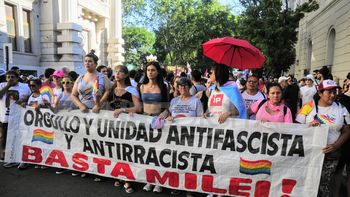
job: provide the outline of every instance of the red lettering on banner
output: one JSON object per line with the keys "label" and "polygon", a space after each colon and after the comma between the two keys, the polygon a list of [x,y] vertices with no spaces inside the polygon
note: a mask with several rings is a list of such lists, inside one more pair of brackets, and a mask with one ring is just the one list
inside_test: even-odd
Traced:
{"label": "red lettering on banner", "polygon": [[213,95],[212,99],[210,101],[210,105],[208,106],[222,106],[222,105],[224,94],[215,94],[217,95]]}
{"label": "red lettering on banner", "polygon": [[[22,156],[22,161],[26,162],[41,163],[43,159],[41,153],[42,155],[42,150],[40,148],[28,146],[27,145],[23,145]],[[29,156],[34,157],[33,159],[30,159]]]}
{"label": "red lettering on banner", "polygon": [[54,163],[58,163],[63,167],[67,168],[68,166],[68,164],[64,155],[62,151],[58,150],[52,150],[49,155],[45,162],[46,165],[52,165]]}
{"label": "red lettering on banner", "polygon": [[89,165],[86,161],[88,160],[88,156],[84,155],[86,154],[78,153],[74,153],[72,157],[72,159],[73,163],[74,163],[72,167],[73,167],[73,169],[80,171],[87,171],[89,169]]}
{"label": "red lettering on banner", "polygon": [[193,190],[197,188],[197,175],[192,173],[185,173],[185,188],[188,189],[193,189]]}
{"label": "red lettering on banner", "polygon": [[111,165],[111,161],[106,159],[98,158],[93,158],[93,162],[97,164],[97,169],[98,173],[103,174],[105,173],[105,166],[107,165]]}
{"label": "red lettering on banner", "polygon": [[254,197],[269,197],[269,195],[271,183],[270,181],[259,181],[256,183]]}
{"label": "red lettering on banner", "polygon": [[252,179],[242,178],[231,178],[230,181],[229,190],[229,194],[234,195],[245,196],[247,197],[251,194],[248,192],[242,192],[241,190],[249,191],[251,190],[251,186],[249,185],[241,185],[241,183],[246,183],[250,184],[252,183]]}
{"label": "red lettering on banner", "polygon": [[131,180],[135,180],[135,178],[131,169],[129,165],[129,164],[119,162],[117,163],[116,163],[111,173],[111,176],[117,177],[120,176],[124,176],[128,179]]}
{"label": "red lettering on banner", "polygon": [[166,171],[163,176],[160,176],[160,173],[159,175],[158,171],[150,169],[146,169],[146,178],[147,182],[152,183],[156,183],[156,179],[157,179],[159,183],[163,185],[168,180],[170,186],[175,187],[179,187],[179,174],[175,172],[170,172]]}
{"label": "red lettering on banner", "polygon": [[281,197],[290,197],[290,195],[286,195],[288,194],[291,194],[293,189],[294,189],[295,184],[296,186],[297,181],[292,179],[283,179],[282,182],[282,192],[285,193],[287,194],[283,194]]}
{"label": "red lettering on banner", "polygon": [[213,176],[209,175],[203,175],[202,178],[202,189],[204,192],[217,193],[224,194],[228,191],[226,189],[216,188],[213,186],[214,178]]}

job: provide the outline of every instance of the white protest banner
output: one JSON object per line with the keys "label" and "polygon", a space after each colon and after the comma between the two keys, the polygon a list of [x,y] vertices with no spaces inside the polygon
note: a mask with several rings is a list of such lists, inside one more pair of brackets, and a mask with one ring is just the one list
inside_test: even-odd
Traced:
{"label": "white protest banner", "polygon": [[320,150],[327,142],[328,127],[309,127],[305,125],[291,124],[263,123],[256,121],[229,119],[223,124],[218,124],[216,119],[191,118],[179,119],[172,123],[166,123],[162,129],[151,129],[150,124],[153,117],[140,115],[131,116],[123,114],[117,119],[113,118],[112,111],[102,111],[98,114],[90,113],[83,114],[79,111],[63,111],[55,114],[48,110],[42,109],[38,111],[13,105],[10,111],[8,134],[5,160],[30,163],[68,169],[131,181],[150,183],[176,189],[235,196],[253,196],[257,197],[278,196],[317,196],[318,185],[324,156]]}

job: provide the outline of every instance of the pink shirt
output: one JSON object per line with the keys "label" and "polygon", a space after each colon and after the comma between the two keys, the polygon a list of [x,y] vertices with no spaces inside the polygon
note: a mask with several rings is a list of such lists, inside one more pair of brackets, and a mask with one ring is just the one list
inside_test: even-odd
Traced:
{"label": "pink shirt", "polygon": [[[264,103],[260,108],[258,111],[258,109],[259,103],[263,101],[262,100],[258,100],[258,101],[252,104],[250,108],[252,112],[256,114],[256,120],[261,120],[269,122],[280,122],[293,123],[292,115],[290,110],[287,106],[287,112],[285,116],[284,114],[284,109],[283,111],[284,105],[285,104],[281,104],[278,106],[272,105],[270,101],[269,100]],[[268,108],[275,112],[274,114],[271,114],[266,111],[266,108]]]}

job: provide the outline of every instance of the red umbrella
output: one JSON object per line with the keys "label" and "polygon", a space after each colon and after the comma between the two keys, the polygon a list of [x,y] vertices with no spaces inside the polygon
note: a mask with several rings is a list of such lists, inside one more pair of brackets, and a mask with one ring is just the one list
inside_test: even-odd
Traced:
{"label": "red umbrella", "polygon": [[260,50],[255,47],[245,40],[236,39],[231,37],[225,37],[221,38],[213,39],[203,44],[202,43],[203,50],[203,54],[207,57],[211,59],[220,64],[224,64],[225,65],[243,70],[244,69],[260,68],[265,61],[265,57],[260,51]]}

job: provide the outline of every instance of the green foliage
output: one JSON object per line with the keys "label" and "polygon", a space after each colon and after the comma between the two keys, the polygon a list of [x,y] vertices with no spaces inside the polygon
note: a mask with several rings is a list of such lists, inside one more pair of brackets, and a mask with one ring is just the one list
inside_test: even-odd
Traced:
{"label": "green foliage", "polygon": [[265,73],[279,75],[283,71],[288,71],[290,67],[295,61],[295,44],[297,41],[297,29],[299,25],[299,21],[304,17],[304,13],[310,12],[318,9],[318,5],[316,1],[312,0],[297,7],[296,10],[284,9],[281,0],[239,0],[246,9],[239,18],[238,23],[238,36],[243,39],[250,41],[253,45],[257,47],[262,51],[266,58],[265,64],[263,68]]}
{"label": "green foliage", "polygon": [[155,42],[155,38],[153,34],[143,27],[131,26],[124,26],[122,32],[123,38],[125,42],[124,46],[125,52],[124,57],[125,55],[125,63],[127,64],[131,64],[139,66],[144,63],[145,59],[145,55],[146,56],[155,52],[153,46]]}

